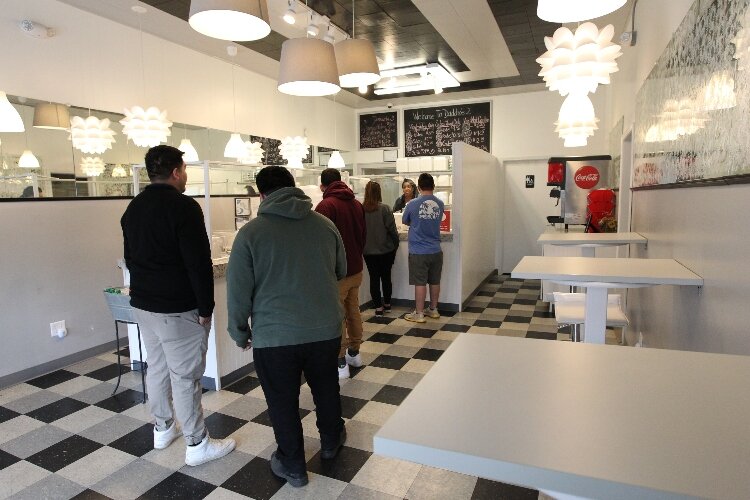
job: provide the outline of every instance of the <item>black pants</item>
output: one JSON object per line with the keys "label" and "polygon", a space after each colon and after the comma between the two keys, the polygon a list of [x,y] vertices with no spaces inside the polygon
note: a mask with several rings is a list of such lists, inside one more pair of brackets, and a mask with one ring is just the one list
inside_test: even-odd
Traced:
{"label": "black pants", "polygon": [[[395,259],[396,251],[384,254],[376,255],[365,255],[364,258],[370,277],[370,290],[371,296],[376,308],[383,307],[384,302],[390,304],[392,292],[391,270]],[[381,282],[382,284],[382,298],[381,295]]]}
{"label": "black pants", "polygon": [[330,449],[336,445],[344,425],[342,415],[337,366],[337,359],[341,342],[341,336],[329,340],[297,345],[254,349],[254,360],[256,371],[268,405],[269,413],[278,447],[277,454],[283,465],[293,473],[306,471],[302,425],[299,413],[299,400],[301,377],[303,373],[312,393],[316,409],[317,425],[321,438],[321,447]]}

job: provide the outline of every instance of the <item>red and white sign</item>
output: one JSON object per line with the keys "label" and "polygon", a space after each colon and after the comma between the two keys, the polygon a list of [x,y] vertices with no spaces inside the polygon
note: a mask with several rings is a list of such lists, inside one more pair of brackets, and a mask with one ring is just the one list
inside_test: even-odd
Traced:
{"label": "red and white sign", "polygon": [[580,168],[574,173],[574,181],[577,186],[582,189],[590,189],[594,187],[599,183],[600,175],[598,169],[593,166],[588,165]]}
{"label": "red and white sign", "polygon": [[440,224],[440,231],[446,232],[450,232],[451,224],[451,211],[449,210],[445,210]]}

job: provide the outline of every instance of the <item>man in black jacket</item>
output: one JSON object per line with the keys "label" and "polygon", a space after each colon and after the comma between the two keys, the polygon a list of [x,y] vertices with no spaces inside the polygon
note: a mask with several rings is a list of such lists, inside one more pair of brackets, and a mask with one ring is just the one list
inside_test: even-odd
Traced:
{"label": "man in black jacket", "polygon": [[155,416],[154,449],[164,449],[180,435],[174,417],[180,422],[186,445],[186,464],[195,466],[226,455],[235,448],[233,439],[216,440],[209,437],[205,426],[201,401],[202,390],[200,381],[205,369],[208,338],[214,305],[213,294],[213,273],[209,242],[200,205],[193,199],[184,195],[187,174],[181,151],[171,146],[160,145],[150,149],[145,156],[146,168],[151,184],[132,200],[121,219],[124,241],[124,256],[130,275],[130,291],[131,303],[143,337],[148,359],[147,383],[151,413]]}

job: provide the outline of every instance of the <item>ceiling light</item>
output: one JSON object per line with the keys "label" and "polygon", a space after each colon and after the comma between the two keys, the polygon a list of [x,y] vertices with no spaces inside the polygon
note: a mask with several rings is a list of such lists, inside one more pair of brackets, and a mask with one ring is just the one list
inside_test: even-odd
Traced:
{"label": "ceiling light", "polygon": [[37,103],[34,109],[33,126],[37,128],[67,130],[70,125],[70,119],[68,107],[62,104],[52,103]]}
{"label": "ceiling light", "polygon": [[296,20],[295,0],[289,0],[288,4],[288,8],[283,17],[283,20],[287,23],[291,25],[295,24]]}
{"label": "ceiling light", "polygon": [[267,0],[190,0],[189,23],[192,28],[204,35],[222,40],[237,41],[254,41],[265,37],[272,31],[269,22]]}
{"label": "ceiling light", "polygon": [[9,101],[5,92],[0,91],[0,132],[24,132],[25,128],[24,127],[23,121],[19,113]]}
{"label": "ceiling light", "polygon": [[245,148],[245,152],[242,158],[238,158],[238,161],[243,164],[254,165],[260,164],[265,153],[260,142],[245,141],[244,144]]}
{"label": "ceiling light", "polygon": [[287,166],[290,168],[303,168],[302,160],[308,155],[310,146],[307,143],[307,138],[299,136],[291,137],[288,136],[283,138],[279,147],[279,151],[281,155],[287,162]]}
{"label": "ceiling light", "polygon": [[662,140],[675,140],[681,136],[690,135],[705,127],[708,118],[700,112],[695,102],[688,98],[678,100],[672,99],[665,101],[662,113],[659,116],[659,126]]}
{"label": "ceiling light", "polygon": [[[420,65],[384,70],[380,71],[381,77],[387,79],[379,86],[375,88],[374,93],[377,95],[383,95],[412,92],[421,91],[434,91],[438,87],[442,89],[453,87],[459,87],[460,83],[443,66],[438,63],[429,63]],[[431,76],[431,78],[426,78],[422,76],[426,74]]]}
{"label": "ceiling light", "polygon": [[120,178],[127,177],[128,173],[124,167],[120,165],[118,165],[113,168],[111,173],[111,177],[116,178]]}
{"label": "ceiling light", "polygon": [[309,19],[309,23],[306,29],[307,35],[311,37],[317,37],[319,33],[319,29],[315,22],[316,17],[314,13],[310,11]]}
{"label": "ceiling light", "polygon": [[[334,26],[329,22],[326,35],[323,39],[325,41],[329,43],[334,43],[335,40],[334,35],[335,31],[334,30]],[[336,64],[340,64],[338,60]]]}
{"label": "ceiling light", "polygon": [[18,161],[18,168],[37,169],[41,167],[38,160],[30,150],[26,149],[23,152]]}
{"label": "ceiling light", "polygon": [[246,152],[245,144],[242,139],[239,133],[232,133],[229,140],[225,146],[224,155],[225,157],[238,159],[245,156],[245,150]]}
{"label": "ceiling light", "polygon": [[542,20],[554,23],[567,23],[584,21],[600,17],[615,11],[623,6],[627,0],[538,0],[537,16]]}
{"label": "ceiling light", "polygon": [[578,147],[586,145],[588,137],[593,136],[594,132],[598,128],[593,105],[588,96],[584,93],[570,93],[561,106],[555,131],[565,140],[564,147]]}
{"label": "ceiling light", "polygon": [[343,158],[340,153],[340,151],[336,150],[331,155],[328,161],[327,166],[328,168],[343,169],[346,167],[345,162]]}
{"label": "ceiling light", "polygon": [[105,118],[101,120],[94,116],[90,116],[85,119],[78,116],[73,116],[70,121],[70,137],[73,147],[87,154],[102,154],[108,149],[112,149],[112,143],[116,142],[114,138],[115,133],[110,127],[110,120]]}
{"label": "ceiling light", "polygon": [[361,94],[366,94],[368,91],[368,86],[366,85],[360,85],[358,89]]}
{"label": "ceiling light", "polygon": [[133,143],[140,147],[154,147],[161,143],[167,142],[167,138],[171,135],[170,127],[173,125],[167,118],[167,111],[161,111],[155,107],[150,107],[145,110],[139,106],[134,106],[133,108],[124,110],[126,117],[119,122],[123,125],[123,131]]}
{"label": "ceiling light", "polygon": [[80,168],[86,177],[98,177],[103,173],[105,169],[105,165],[103,161],[100,157],[83,157],[81,160]]}
{"label": "ceiling light", "polygon": [[340,86],[347,88],[376,84],[381,78],[376,55],[372,43],[368,40],[355,38],[355,30],[356,20],[354,12],[355,2],[352,0],[352,38],[343,40],[335,45],[335,51],[339,74]]}
{"label": "ceiling light", "polygon": [[183,138],[178,148],[178,149],[184,153],[183,160],[187,163],[200,161],[197,151],[189,139]]}
{"label": "ceiling light", "polygon": [[283,41],[278,82],[278,90],[286,94],[300,96],[319,96],[335,94],[340,90],[338,73],[334,49],[331,44],[318,39],[310,38],[299,38]]}
{"label": "ceiling light", "polygon": [[619,71],[615,59],[621,55],[620,46],[611,42],[614,32],[614,26],[608,25],[600,31],[593,23],[588,22],[579,26],[574,33],[564,27],[558,28],[552,37],[544,37],[545,45],[548,50],[536,60],[542,68],[539,74],[544,79],[550,91],[559,91],[563,97],[572,92],[595,92],[598,84],[610,84],[610,74]]}

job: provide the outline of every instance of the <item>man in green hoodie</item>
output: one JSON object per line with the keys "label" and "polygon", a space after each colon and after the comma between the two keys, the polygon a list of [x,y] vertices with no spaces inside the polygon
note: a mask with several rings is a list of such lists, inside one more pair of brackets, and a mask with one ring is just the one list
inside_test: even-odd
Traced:
{"label": "man in green hoodie", "polygon": [[302,373],[310,388],[316,404],[317,424],[321,439],[321,458],[330,459],[335,457],[346,438],[339,391],[337,362],[342,332],[343,309],[339,300],[338,281],[346,276],[346,253],[339,233],[331,221],[312,210],[312,201],[295,184],[293,176],[285,167],[271,166],[262,169],[255,177],[261,196],[257,217],[241,228],[234,241],[227,271],[228,315],[228,332],[239,348],[248,349],[252,346],[256,371],[266,398],[278,448],[271,456],[271,470],[297,488],[308,483],[302,427],[299,415],[299,388]]}

